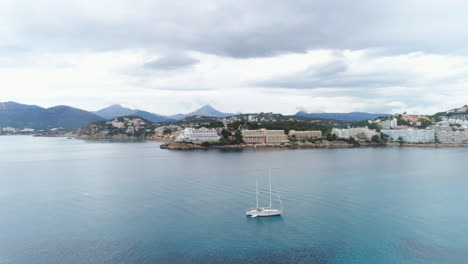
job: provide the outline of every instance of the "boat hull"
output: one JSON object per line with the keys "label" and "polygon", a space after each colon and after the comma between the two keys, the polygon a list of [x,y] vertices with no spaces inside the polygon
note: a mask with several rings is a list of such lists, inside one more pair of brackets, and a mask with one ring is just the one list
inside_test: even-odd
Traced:
{"label": "boat hull", "polygon": [[255,217],[266,217],[277,216],[281,216],[281,213],[276,214],[264,215],[258,215]]}
{"label": "boat hull", "polygon": [[257,208],[259,209],[248,210],[246,213],[247,216],[250,216],[254,218],[257,217],[263,217],[278,216],[282,214],[283,212],[283,210],[273,209]]}

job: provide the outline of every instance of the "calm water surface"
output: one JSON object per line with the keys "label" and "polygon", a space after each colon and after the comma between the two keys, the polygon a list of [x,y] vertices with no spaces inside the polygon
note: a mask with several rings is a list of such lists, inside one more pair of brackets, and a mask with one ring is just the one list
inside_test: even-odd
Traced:
{"label": "calm water surface", "polygon": [[[62,138],[37,138],[25,136],[2,136],[0,140],[0,264],[63,263],[291,263],[468,263],[468,148],[403,148],[268,150],[223,151],[219,150],[178,152],[159,149],[159,143],[145,142],[84,141]],[[268,168],[272,168],[274,192],[280,193],[286,213],[281,217],[249,219],[244,216],[245,209],[255,206],[255,179],[259,180],[262,193],[260,203],[268,205]],[[280,206],[276,198],[273,205]]]}

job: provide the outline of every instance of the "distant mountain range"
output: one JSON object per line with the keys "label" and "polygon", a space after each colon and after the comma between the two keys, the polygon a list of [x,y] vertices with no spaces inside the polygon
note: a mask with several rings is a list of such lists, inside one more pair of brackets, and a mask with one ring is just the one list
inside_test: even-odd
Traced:
{"label": "distant mountain range", "polygon": [[308,113],[301,111],[297,113],[293,116],[301,117],[314,118],[327,119],[331,119],[348,122],[356,122],[360,121],[373,120],[379,118],[379,117],[390,116],[390,114],[377,114],[361,112],[341,113]]}
{"label": "distant mountain range", "polygon": [[0,127],[28,128],[39,129],[63,128],[68,129],[76,129],[85,126],[90,123],[101,120],[102,118],[92,113],[79,109],[67,106],[57,106],[49,108],[43,108],[38,106],[21,104],[13,102],[0,103]]}
{"label": "distant mountain range", "polygon": [[[185,114],[179,114],[171,116],[165,116],[141,110],[127,108],[120,105],[113,105],[97,111],[91,112],[67,106],[57,106],[48,108],[44,108],[34,105],[28,105],[11,102],[0,103],[0,127],[47,129],[61,127],[67,129],[75,129],[83,127],[93,122],[103,120],[108,120],[123,116],[136,116],[141,117],[155,123],[164,122],[174,122],[194,116],[217,118],[222,118],[237,115],[232,113],[222,113],[208,104],[195,111]],[[384,116],[389,116],[389,114],[375,114],[359,112],[345,113],[313,113],[299,112],[291,117],[296,117],[337,120],[347,122],[371,120]]]}
{"label": "distant mountain range", "polygon": [[210,105],[206,105],[195,111],[191,112],[187,114],[179,114],[171,116],[168,117],[176,120],[180,120],[187,117],[193,116],[197,116],[216,117],[221,118],[236,115],[232,113],[225,113],[221,112],[214,108]]}
{"label": "distant mountain range", "polygon": [[224,113],[217,110],[210,105],[206,105],[195,111],[187,114],[178,114],[170,116],[165,116],[140,110],[136,110],[128,108],[123,107],[120,105],[113,105],[103,109],[92,112],[103,118],[108,120],[122,116],[129,116],[129,115],[142,117],[153,122],[173,122],[192,116],[197,116],[216,117],[220,118],[235,115],[230,113]]}
{"label": "distant mountain range", "polygon": [[176,120],[169,117],[164,116],[157,114],[152,113],[145,111],[132,109],[123,107],[120,105],[113,105],[94,112],[93,113],[107,120],[113,119],[117,117],[126,116],[138,116],[146,119],[152,122],[175,122]]}

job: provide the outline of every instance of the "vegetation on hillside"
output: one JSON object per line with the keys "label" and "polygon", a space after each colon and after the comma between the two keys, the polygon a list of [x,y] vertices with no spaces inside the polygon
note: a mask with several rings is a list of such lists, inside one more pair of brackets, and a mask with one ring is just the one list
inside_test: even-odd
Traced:
{"label": "vegetation on hillside", "polygon": [[377,123],[370,123],[367,121],[362,121],[360,122],[354,122],[350,123],[350,127],[368,127],[370,129],[374,129],[378,132],[380,132],[381,128]]}
{"label": "vegetation on hillside", "polygon": [[[132,116],[127,116],[125,117],[119,117],[114,119],[110,121],[98,121],[91,124],[85,128],[79,131],[79,135],[83,136],[84,135],[92,137],[101,138],[119,136],[137,138],[143,139],[151,136],[154,134],[155,126],[151,121],[144,119],[140,117]],[[117,123],[117,126],[113,125]]]}

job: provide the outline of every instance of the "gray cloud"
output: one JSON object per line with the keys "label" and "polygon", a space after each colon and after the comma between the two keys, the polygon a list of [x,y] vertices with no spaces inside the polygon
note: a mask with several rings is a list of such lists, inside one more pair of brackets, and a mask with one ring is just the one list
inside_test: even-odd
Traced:
{"label": "gray cloud", "polygon": [[411,76],[405,73],[383,73],[381,72],[361,74],[354,74],[350,72],[348,63],[343,59],[337,59],[324,65],[319,65],[310,67],[304,71],[285,76],[275,78],[257,83],[260,86],[281,88],[298,89],[338,88],[373,88],[393,86],[400,86],[405,85],[410,81]]}
{"label": "gray cloud", "polygon": [[191,66],[198,63],[200,61],[183,54],[169,54],[157,59],[148,62],[143,65],[145,69],[160,70],[174,70]]}
{"label": "gray cloud", "polygon": [[[71,97],[95,94],[91,96],[123,96],[123,101],[139,93],[133,104],[146,100],[152,106],[154,100],[159,100],[157,106],[172,109],[177,107],[174,102],[192,102],[197,95],[206,100],[207,95],[233,107],[251,107],[263,111],[288,110],[294,104],[315,106],[320,100],[321,106],[347,105],[347,109],[374,109],[404,104],[420,111],[436,105],[441,109],[466,104],[466,64],[468,35],[466,31],[468,2],[459,0],[436,1],[414,0],[377,1],[373,0],[293,0],[289,1],[269,0],[200,0],[195,4],[188,0],[171,1],[161,0],[141,1],[119,0],[103,0],[91,2],[83,0],[1,0],[0,5],[0,26],[0,45],[0,71],[13,71],[1,79],[3,87],[12,87],[7,94],[14,99],[29,96],[32,103],[44,94],[64,93]],[[329,63],[315,66],[293,74],[280,76],[252,85],[243,79],[231,76],[244,73],[243,65],[253,66],[250,61],[241,58],[268,57],[293,53],[304,53],[316,49],[336,50],[336,59]],[[167,54],[162,57],[142,63],[138,55],[131,59],[119,58],[120,51],[148,56]],[[184,70],[199,62],[183,54],[195,54],[203,60],[200,74]],[[339,57],[340,53],[352,53],[344,50],[362,50],[366,57]],[[428,57],[428,61],[422,60],[409,65],[413,51]],[[245,89],[246,93],[264,96],[266,100],[247,100],[244,91],[238,93],[235,89]],[[78,66],[74,70],[54,73],[50,68],[64,68],[69,62]],[[284,72],[290,72],[298,67],[285,58]],[[272,58],[272,69],[276,73],[283,57]],[[259,76],[270,76],[269,67],[258,68]],[[207,53],[239,59],[235,60],[210,57]],[[66,79],[55,81],[57,74],[68,74]],[[89,74],[90,64],[96,67],[96,75]],[[256,74],[245,74],[247,80],[255,79]],[[444,58],[457,60],[444,66]],[[429,57],[443,54],[442,61]],[[310,57],[306,56],[298,60],[301,65]],[[26,78],[12,78],[15,73],[21,76],[31,75]],[[32,68],[22,72],[21,68]]]}
{"label": "gray cloud", "polygon": [[467,34],[463,34],[468,19],[464,13],[468,6],[467,1],[447,0],[442,4],[420,0],[396,1],[372,1],[368,0],[346,1],[333,0],[327,1],[310,0],[272,1],[263,0],[255,1],[241,0],[224,1],[200,0],[194,9],[192,1],[146,1],[142,2],[126,1],[98,1],[92,6],[83,4],[80,0],[63,2],[52,0],[41,0],[41,9],[34,8],[28,1],[5,0],[11,2],[0,10],[0,23],[11,26],[9,31],[0,31],[0,48],[18,51],[35,49],[50,50],[110,50],[130,48],[169,48],[179,50],[193,50],[208,53],[236,57],[261,57],[293,52],[304,52],[311,49],[378,49],[388,52],[399,52],[422,51],[447,53],[466,52]]}

